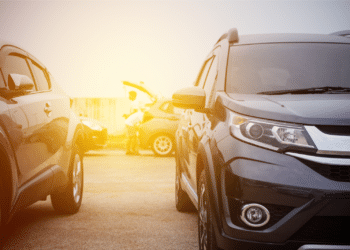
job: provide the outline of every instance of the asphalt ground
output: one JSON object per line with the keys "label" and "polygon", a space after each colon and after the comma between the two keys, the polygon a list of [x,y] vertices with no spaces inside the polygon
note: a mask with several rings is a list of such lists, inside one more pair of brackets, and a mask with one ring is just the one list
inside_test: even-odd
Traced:
{"label": "asphalt ground", "polygon": [[121,150],[89,151],[84,159],[85,182],[82,207],[79,212],[73,215],[59,215],[53,209],[49,198],[45,201],[40,201],[17,213],[10,223],[6,228],[3,249],[138,249],[187,250],[198,249],[197,228],[197,213],[179,213],[175,207],[174,185],[175,175],[175,162],[174,157],[157,157],[150,151],[141,151],[142,155],[138,156],[128,156]]}

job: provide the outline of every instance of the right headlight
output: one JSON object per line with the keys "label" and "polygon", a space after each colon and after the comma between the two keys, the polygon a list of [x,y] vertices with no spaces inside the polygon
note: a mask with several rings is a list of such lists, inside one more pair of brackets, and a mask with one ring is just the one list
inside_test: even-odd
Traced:
{"label": "right headlight", "polygon": [[313,151],[317,149],[311,138],[303,126],[294,124],[274,122],[256,118],[248,117],[233,113],[231,113],[231,119],[230,130],[232,135],[238,139],[253,144],[277,151],[294,150],[302,150]]}

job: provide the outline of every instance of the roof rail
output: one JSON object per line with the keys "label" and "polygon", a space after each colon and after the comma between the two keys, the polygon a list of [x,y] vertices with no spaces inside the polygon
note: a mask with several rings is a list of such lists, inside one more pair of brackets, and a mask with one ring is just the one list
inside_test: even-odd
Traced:
{"label": "roof rail", "polygon": [[239,41],[238,32],[236,28],[233,28],[231,29],[226,33],[222,35],[216,43],[218,43],[222,40],[228,38],[229,43],[234,43]]}
{"label": "roof rail", "polygon": [[233,28],[229,30],[228,33],[228,37],[229,43],[237,43],[239,40],[238,34],[238,30],[235,28]]}
{"label": "roof rail", "polygon": [[329,34],[331,35],[344,36],[344,37],[349,36],[350,36],[350,30],[342,30],[344,31],[340,31]]}

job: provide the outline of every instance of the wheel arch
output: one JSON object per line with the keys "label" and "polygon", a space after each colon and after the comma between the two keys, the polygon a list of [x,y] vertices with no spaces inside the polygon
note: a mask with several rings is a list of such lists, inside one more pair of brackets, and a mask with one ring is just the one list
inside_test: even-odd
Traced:
{"label": "wheel arch", "polygon": [[17,168],[16,162],[12,146],[4,129],[0,126],[0,154],[1,166],[0,170],[1,200],[1,223],[5,223],[9,220],[12,204],[15,198],[17,185],[18,185]]}
{"label": "wheel arch", "polygon": [[73,139],[73,145],[74,143],[78,146],[80,153],[84,154],[84,147],[85,137],[84,128],[82,124],[78,124],[76,128],[75,133]]}
{"label": "wheel arch", "polygon": [[214,203],[211,203],[212,207],[212,211],[214,212],[214,222],[216,229],[216,231],[221,230],[216,226],[221,224],[220,207],[219,209],[221,191],[219,190],[221,186],[219,182],[220,182],[220,173],[216,172],[221,170],[215,169],[215,164],[213,156],[211,141],[210,142],[209,137],[205,137],[207,138],[203,138],[199,144],[198,149],[197,160],[196,171],[197,195],[199,187],[198,185],[201,173],[204,169],[208,173],[207,178],[208,187],[209,191],[209,196],[211,201],[214,201]]}

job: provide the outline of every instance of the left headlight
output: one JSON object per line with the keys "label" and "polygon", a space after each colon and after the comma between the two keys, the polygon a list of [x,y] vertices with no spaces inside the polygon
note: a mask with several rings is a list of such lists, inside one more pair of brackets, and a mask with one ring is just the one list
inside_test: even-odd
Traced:
{"label": "left headlight", "polygon": [[83,120],[82,123],[87,126],[93,130],[102,131],[103,129],[98,123],[91,121],[87,120]]}
{"label": "left headlight", "polygon": [[314,150],[317,148],[303,126],[294,124],[274,122],[256,118],[248,117],[233,113],[231,113],[231,119],[230,130],[232,135],[238,139],[246,142],[277,151],[294,150]]}

